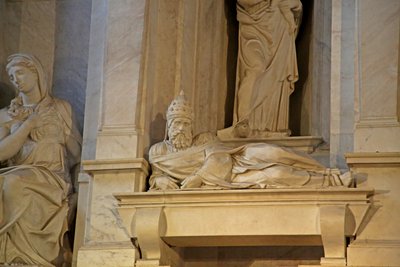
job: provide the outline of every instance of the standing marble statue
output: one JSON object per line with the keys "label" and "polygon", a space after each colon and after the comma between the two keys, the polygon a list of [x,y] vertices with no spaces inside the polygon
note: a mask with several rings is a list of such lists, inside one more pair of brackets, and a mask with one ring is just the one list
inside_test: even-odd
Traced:
{"label": "standing marble statue", "polygon": [[289,107],[289,97],[294,89],[294,83],[298,80],[298,76],[295,41],[301,18],[302,6],[300,0],[237,0],[237,18],[239,22],[239,40],[236,85],[236,89],[233,126],[217,133],[221,138],[228,137],[259,137],[282,136],[291,135],[288,127]]}
{"label": "standing marble statue", "polygon": [[349,174],[344,175],[326,168],[315,160],[305,154],[271,144],[259,143],[248,144],[234,149],[225,147],[219,143],[215,135],[208,133],[204,133],[194,136],[192,134],[192,111],[182,92],[170,105],[167,111],[167,138],[163,141],[152,146],[149,153],[149,159],[152,169],[152,174],[150,178],[150,189],[160,190],[194,188],[288,188],[309,187],[314,188],[334,186],[349,186],[352,178]]}
{"label": "standing marble statue", "polygon": [[9,57],[6,69],[11,81],[18,91],[18,95],[3,112],[0,123],[0,161],[7,162],[8,167],[0,169],[0,264],[29,264],[43,266],[50,266],[59,265],[63,236],[67,229],[68,197],[71,192],[70,168],[79,161],[80,149],[80,135],[74,126],[71,111],[71,106],[65,101],[52,97],[41,65],[34,56],[23,54],[16,54]]}

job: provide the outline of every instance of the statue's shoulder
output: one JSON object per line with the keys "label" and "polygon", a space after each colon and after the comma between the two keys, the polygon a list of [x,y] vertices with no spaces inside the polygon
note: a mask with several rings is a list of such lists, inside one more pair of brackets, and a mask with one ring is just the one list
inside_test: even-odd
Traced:
{"label": "statue's shoulder", "polygon": [[59,98],[53,97],[53,103],[56,105],[58,110],[64,113],[72,114],[72,109],[71,104],[67,101]]}
{"label": "statue's shoulder", "polygon": [[216,135],[210,132],[203,132],[205,133],[201,133],[195,136],[193,140],[193,145],[198,146],[218,141],[218,139]]}
{"label": "statue's shoulder", "polygon": [[164,155],[167,154],[167,147],[165,142],[163,141],[158,143],[157,143],[151,146],[149,152],[149,156],[150,162],[153,157]]}

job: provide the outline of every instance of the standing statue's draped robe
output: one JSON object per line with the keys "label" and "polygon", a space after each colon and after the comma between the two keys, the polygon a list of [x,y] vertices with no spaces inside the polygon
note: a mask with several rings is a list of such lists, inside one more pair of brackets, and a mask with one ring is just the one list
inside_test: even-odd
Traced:
{"label": "standing statue's draped robe", "polygon": [[225,147],[217,142],[212,134],[204,133],[195,137],[192,146],[184,151],[172,152],[170,144],[166,141],[155,144],[151,147],[149,155],[152,172],[150,179],[150,189],[156,189],[155,178],[160,177],[165,177],[178,184],[190,175],[197,174],[202,178],[203,187],[226,188],[272,188],[305,187],[349,186],[350,180],[343,181],[338,173],[332,173],[319,163],[305,154],[271,144],[259,143],[249,144],[233,149]]}
{"label": "standing statue's draped robe", "polygon": [[[299,26],[302,7],[300,0],[279,0],[263,1],[249,10],[242,7],[238,0],[237,9],[237,19],[239,23],[239,43],[238,54],[235,104],[234,115],[234,124],[247,120],[251,130],[262,132],[289,132],[288,127],[289,97],[294,89],[294,83],[298,80],[298,76],[295,41],[296,34],[290,27],[288,19],[293,20],[293,24]],[[288,14],[284,17],[284,11]]]}

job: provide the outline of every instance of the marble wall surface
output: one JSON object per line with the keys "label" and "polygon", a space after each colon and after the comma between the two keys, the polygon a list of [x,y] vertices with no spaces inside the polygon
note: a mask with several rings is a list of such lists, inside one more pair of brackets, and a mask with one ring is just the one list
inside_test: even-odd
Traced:
{"label": "marble wall surface", "polygon": [[91,6],[92,0],[58,0],[55,9],[56,14],[55,29],[55,43],[53,77],[53,93],[59,97],[68,100],[71,104],[77,117],[79,129],[82,134],[83,130],[84,113],[86,94],[87,72],[89,48],[89,37],[91,10]]}
{"label": "marble wall surface", "polygon": [[399,77],[399,42],[400,20],[399,14],[400,10],[400,2],[387,0],[381,2],[368,0],[358,2],[358,18],[357,23],[358,27],[357,46],[358,55],[356,66],[358,71],[357,76],[357,82],[355,88],[357,98],[355,103],[356,117],[354,150],[361,152],[392,152],[400,150],[400,143],[398,140],[400,133],[400,108],[399,98],[400,94]]}
{"label": "marble wall surface", "polygon": [[[147,95],[145,127],[147,138],[144,145],[147,149],[153,143],[160,141],[164,138],[165,122],[164,114],[170,102],[183,89],[193,107],[196,121],[195,133],[207,131],[215,132],[224,127],[226,111],[226,101],[231,101],[230,105],[233,109],[233,98],[227,98],[227,83],[231,91],[234,90],[235,61],[227,61],[227,54],[233,50],[228,50],[228,45],[227,27],[234,27],[226,20],[226,12],[231,12],[236,6],[228,1],[201,0],[187,1],[173,0],[169,1],[151,0],[148,4],[148,10],[144,67],[143,85]],[[228,83],[228,76],[234,80]]]}
{"label": "marble wall surface", "polygon": [[[32,53],[42,61],[51,85],[52,77],[52,73],[54,62],[55,40],[56,0],[46,0],[44,1],[2,1],[3,14],[5,22],[2,30],[3,34],[3,42],[2,47],[4,59],[9,55],[18,52]],[[1,64],[5,64],[4,60]]]}
{"label": "marble wall surface", "polygon": [[400,2],[395,0],[375,1],[368,0],[364,1],[356,1],[355,72],[354,90],[355,94],[354,103],[355,118],[354,129],[354,153],[347,154],[347,161],[354,173],[358,176],[359,187],[370,187],[375,188],[375,194],[370,212],[370,221],[364,227],[353,244],[348,247],[348,265],[361,266],[371,265],[376,266],[398,266],[400,261],[400,235],[398,229],[400,221],[400,194],[399,190],[400,162],[400,122],[400,97],[399,75],[400,65],[399,49],[400,27]]}

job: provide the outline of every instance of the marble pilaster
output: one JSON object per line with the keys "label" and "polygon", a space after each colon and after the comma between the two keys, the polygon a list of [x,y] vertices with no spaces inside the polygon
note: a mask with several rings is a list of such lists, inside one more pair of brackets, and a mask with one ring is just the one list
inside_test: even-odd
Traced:
{"label": "marble pilaster", "polygon": [[373,207],[369,212],[369,221],[360,231],[356,240],[348,247],[348,265],[359,266],[398,266],[400,259],[400,235],[398,229],[400,222],[400,193],[399,189],[400,163],[400,140],[399,108],[400,104],[399,91],[399,81],[400,51],[399,47],[400,19],[400,3],[395,0],[375,1],[369,0],[356,2],[357,17],[356,26],[356,67],[355,100],[354,153],[347,154],[347,161],[357,178],[358,187],[371,187],[375,188],[376,193],[373,199]]}
{"label": "marble pilaster", "polygon": [[400,3],[394,0],[376,1],[366,0],[368,1],[358,1],[358,43],[357,47],[359,55],[357,61],[358,72],[356,89],[357,97],[355,104],[357,112],[356,117],[354,150],[358,152],[395,152],[400,151],[400,144],[399,140],[400,132],[400,89],[398,75],[399,77],[399,57],[400,53],[399,46],[400,18],[399,14],[400,10]]}
{"label": "marble pilaster", "polygon": [[330,95],[331,65],[331,33],[330,35],[332,19],[331,1],[318,0],[320,1],[314,1],[313,18],[314,16],[313,30],[311,64],[312,85],[313,91],[311,102],[312,107],[310,133],[314,136],[321,136],[325,142],[329,144],[330,140]]}
{"label": "marble pilaster", "polygon": [[355,25],[355,0],[332,0],[332,7],[331,63],[331,98],[330,107],[331,111],[330,122],[330,165],[340,168],[346,168],[344,153],[352,151],[353,147],[354,102],[354,75],[355,37],[354,33]]}
{"label": "marble pilaster", "polygon": [[83,170],[89,175],[81,175],[80,184],[84,192],[80,197],[81,204],[78,208],[82,213],[77,230],[84,235],[77,257],[77,266],[98,266],[99,262],[104,266],[131,266],[135,260],[136,250],[132,244],[116,210],[116,201],[111,194],[122,191],[143,191],[148,170],[147,162],[143,158],[143,122],[142,115],[144,101],[140,81],[140,69],[142,45],[142,35],[144,30],[145,0],[125,0],[121,1],[103,0],[92,2],[92,12],[91,21],[86,110],[84,137],[84,147],[89,146],[84,152]]}

